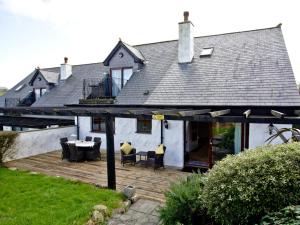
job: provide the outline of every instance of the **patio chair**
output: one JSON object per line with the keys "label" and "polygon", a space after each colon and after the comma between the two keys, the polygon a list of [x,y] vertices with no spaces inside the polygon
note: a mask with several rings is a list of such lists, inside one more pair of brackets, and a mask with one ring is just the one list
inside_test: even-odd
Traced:
{"label": "patio chair", "polygon": [[101,144],[101,138],[99,137],[94,137],[94,142],[100,142]]}
{"label": "patio chair", "polygon": [[85,141],[92,141],[92,137],[90,136],[86,136]]}
{"label": "patio chair", "polygon": [[60,138],[60,142],[63,143],[64,143],[68,142],[68,138],[66,137],[62,137],[64,138]]}
{"label": "patio chair", "polygon": [[[135,165],[136,163],[136,150],[137,149],[133,148],[130,154],[126,154],[121,150],[120,149],[121,155],[121,163],[123,166],[127,163],[129,163]],[[120,143],[120,148],[123,144],[124,143]],[[131,142],[129,142],[127,143],[131,145]]]}
{"label": "patio chair", "polygon": [[76,161],[74,162],[82,161],[86,158],[85,157],[84,151],[80,151],[76,146],[75,144],[69,144],[70,154],[70,161]]}
{"label": "patio chair", "polygon": [[86,153],[86,159],[88,160],[95,161],[93,160],[98,160],[100,159],[101,161],[101,155],[100,151],[101,141],[100,142],[96,142],[96,140],[92,148],[88,150],[84,153]]}
{"label": "patio chair", "polygon": [[67,159],[69,160],[70,158],[70,150],[68,145],[67,142],[63,142],[61,141],[60,143],[62,148],[62,152],[61,156],[62,160]]}
{"label": "patio chair", "polygon": [[147,164],[151,164],[153,166],[154,170],[159,168],[162,167],[164,168],[164,157],[166,150],[166,146],[163,146],[164,153],[162,154],[156,154],[155,151],[148,151],[147,156]]}

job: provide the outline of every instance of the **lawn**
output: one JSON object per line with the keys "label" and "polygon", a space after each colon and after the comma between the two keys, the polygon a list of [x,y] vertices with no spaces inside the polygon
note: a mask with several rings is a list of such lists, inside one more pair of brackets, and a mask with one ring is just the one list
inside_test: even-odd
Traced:
{"label": "lawn", "polygon": [[66,180],[62,178],[52,177],[41,175],[32,174],[22,171],[12,171],[5,168],[0,168],[0,225],[71,225],[84,224],[88,219],[93,206],[97,204],[104,204],[111,210],[120,206],[123,199],[122,194],[110,190],[97,188],[91,185]]}

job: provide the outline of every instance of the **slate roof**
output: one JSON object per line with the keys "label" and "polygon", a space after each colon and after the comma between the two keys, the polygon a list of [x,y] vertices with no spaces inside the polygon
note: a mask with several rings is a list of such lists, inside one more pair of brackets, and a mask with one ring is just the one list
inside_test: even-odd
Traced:
{"label": "slate roof", "polygon": [[[132,48],[137,49],[146,60],[144,66],[140,72],[135,72],[117,97],[117,104],[140,105],[158,105],[227,106],[300,106],[300,99],[292,69],[280,27],[273,27],[264,29],[207,36],[198,37],[194,39],[195,56],[191,64],[178,64],[178,41],[176,40],[133,46]],[[78,99],[82,98],[82,81],[86,78],[102,78],[108,69],[103,63],[95,63],[91,64],[77,65],[72,66],[73,74],[65,81],[60,83],[36,102],[32,106],[61,106],[65,104],[78,104]],[[9,91],[6,96],[14,96],[24,94],[27,89],[27,85],[18,93],[13,91],[17,86],[30,80],[31,74]],[[208,47],[215,47],[211,57],[199,57],[201,50]],[[59,73],[59,67],[45,68],[40,70]],[[149,95],[144,95],[144,91],[149,91]]]}
{"label": "slate roof", "polygon": [[57,84],[59,79],[59,72],[52,72],[44,70],[40,70],[41,73],[47,82],[50,83]]}

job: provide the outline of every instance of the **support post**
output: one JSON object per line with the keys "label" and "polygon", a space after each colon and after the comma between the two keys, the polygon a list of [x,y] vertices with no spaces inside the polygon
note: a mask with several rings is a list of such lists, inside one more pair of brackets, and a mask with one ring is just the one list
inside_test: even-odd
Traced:
{"label": "support post", "polygon": [[208,165],[209,169],[211,169],[213,165],[213,150],[212,152],[213,148],[212,150],[213,142],[212,144],[213,140],[213,134],[212,130],[213,126],[213,123],[210,123],[209,126],[209,139],[210,137],[209,141],[208,154]]}
{"label": "support post", "polygon": [[163,129],[164,123],[163,125],[163,120],[161,120],[161,125],[160,123],[161,131],[161,144],[163,144],[164,139],[164,135],[163,131],[164,127]]}
{"label": "support post", "polygon": [[77,127],[76,125],[77,133],[77,140],[81,139],[80,138],[79,136],[80,132],[79,133],[80,129],[79,124],[79,119],[77,115],[76,118],[76,123]]}
{"label": "support post", "polygon": [[105,118],[106,132],[107,152],[107,174],[108,184],[108,188],[111,189],[115,190],[116,188],[116,182],[115,163],[115,158],[114,139],[113,122],[113,118],[111,115],[107,115]]}

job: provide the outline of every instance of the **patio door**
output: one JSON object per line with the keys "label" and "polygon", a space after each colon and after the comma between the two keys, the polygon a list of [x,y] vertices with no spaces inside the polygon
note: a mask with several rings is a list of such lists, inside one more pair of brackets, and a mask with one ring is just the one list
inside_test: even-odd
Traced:
{"label": "patio door", "polygon": [[189,121],[186,127],[186,132],[185,161],[185,166],[188,167],[204,168],[208,167],[209,161],[209,153],[211,149],[211,143],[212,133],[211,131],[212,127],[212,123],[204,122],[199,122]]}

